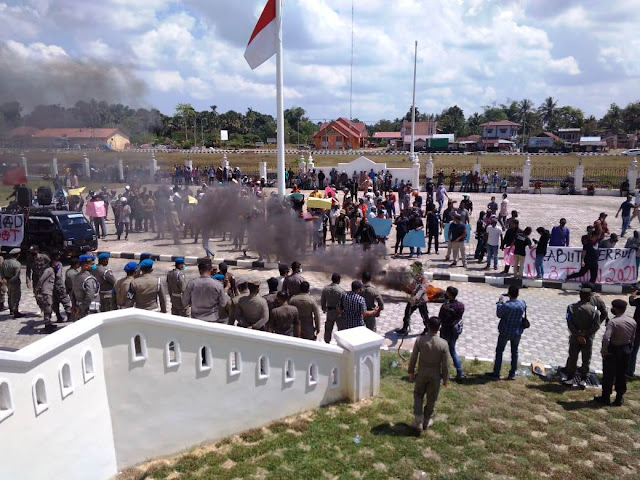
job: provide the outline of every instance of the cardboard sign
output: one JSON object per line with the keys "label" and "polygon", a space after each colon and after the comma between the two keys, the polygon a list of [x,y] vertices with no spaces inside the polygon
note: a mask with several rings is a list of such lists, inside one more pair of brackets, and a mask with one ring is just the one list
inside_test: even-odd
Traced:
{"label": "cardboard sign", "polygon": [[[634,249],[616,248],[603,248],[598,250],[598,270],[597,283],[617,284],[622,283],[635,283],[637,278],[636,261],[636,253]],[[543,261],[544,279],[559,281],[565,281],[567,276],[580,270],[581,266],[581,248],[560,247],[548,247]],[[536,253],[534,248],[527,248],[524,269],[524,276],[532,278],[536,276],[535,261]],[[513,247],[507,247],[504,251],[504,260],[507,265],[513,265]],[[584,276],[571,280],[578,281],[588,281],[590,277],[589,271]]]}
{"label": "cardboard sign", "polygon": [[24,216],[21,214],[0,214],[0,246],[5,247],[18,247],[22,244],[24,237]]}
{"label": "cardboard sign", "polygon": [[403,241],[403,247],[412,247],[423,248],[426,246],[425,239],[424,230],[411,230],[404,236]]}
{"label": "cardboard sign", "polygon": [[331,209],[332,205],[332,199],[327,199],[321,198],[309,197],[307,201],[307,208],[314,209],[318,209],[327,210]]}
{"label": "cardboard sign", "polygon": [[86,215],[90,217],[106,217],[106,210],[105,205],[103,201],[99,201],[91,202],[91,201],[86,203]]}
{"label": "cardboard sign", "polygon": [[377,237],[388,237],[391,231],[392,227],[392,219],[374,218],[369,220],[369,222],[374,229]]}

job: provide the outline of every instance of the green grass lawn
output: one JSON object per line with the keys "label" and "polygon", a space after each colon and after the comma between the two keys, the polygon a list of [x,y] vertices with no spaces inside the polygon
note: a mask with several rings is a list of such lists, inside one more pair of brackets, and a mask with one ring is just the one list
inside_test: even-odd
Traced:
{"label": "green grass lawn", "polygon": [[[202,446],[177,457],[158,460],[122,473],[119,480],[147,479],[326,478],[360,478],[375,479],[404,478],[558,478],[587,478],[602,479],[637,478],[640,474],[640,382],[631,382],[624,407],[596,407],[590,400],[599,390],[576,391],[533,377],[520,377],[515,381],[487,381],[482,374],[491,367],[484,362],[466,362],[465,370],[469,377],[463,384],[453,383],[441,390],[433,427],[418,438],[408,426],[412,419],[412,385],[407,382],[406,365],[401,361],[396,369],[390,365],[399,359],[395,353],[382,353],[381,396],[356,404],[337,404],[271,424],[209,445]],[[353,442],[356,435],[360,435],[360,443]]]}

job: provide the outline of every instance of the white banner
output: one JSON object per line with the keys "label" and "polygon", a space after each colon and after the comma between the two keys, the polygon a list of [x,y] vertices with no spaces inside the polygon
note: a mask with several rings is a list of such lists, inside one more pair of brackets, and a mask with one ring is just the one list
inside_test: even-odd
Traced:
{"label": "white banner", "polygon": [[[598,250],[599,257],[598,262],[599,267],[597,283],[617,284],[624,283],[635,283],[637,279],[636,260],[636,253],[634,249],[616,248],[603,248]],[[581,248],[557,247],[548,247],[543,261],[544,279],[560,281],[564,281],[567,276],[581,270]],[[524,277],[536,278],[535,257],[535,247],[527,250],[527,254],[525,260]],[[505,249],[505,263],[512,266],[512,249]],[[589,281],[590,277],[589,271],[582,277],[573,280]]]}
{"label": "white banner", "polygon": [[5,247],[18,247],[21,245],[24,238],[24,216],[21,214],[10,214],[2,213],[0,216],[0,246]]}

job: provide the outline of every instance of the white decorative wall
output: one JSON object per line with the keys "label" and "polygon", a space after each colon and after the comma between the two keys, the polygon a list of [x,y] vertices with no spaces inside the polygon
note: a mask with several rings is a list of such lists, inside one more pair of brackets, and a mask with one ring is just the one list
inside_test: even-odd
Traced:
{"label": "white decorative wall", "polygon": [[355,401],[379,393],[379,349],[383,338],[363,327],[336,333],[337,346],[133,309],[90,316],[17,352],[0,352],[0,437],[4,440],[0,449],[0,478],[33,478],[98,479],[111,477],[120,470],[154,457],[175,453],[205,441],[211,441],[291,415],[344,399]]}
{"label": "white decorative wall", "polygon": [[334,167],[316,167],[316,172],[323,171],[328,178],[328,176],[330,171],[335,167],[340,175],[343,171],[347,173],[351,179],[354,171],[358,173],[361,171],[369,172],[373,168],[376,173],[380,171],[388,171],[393,175],[394,183],[396,178],[399,182],[403,180],[406,182],[411,182],[413,177],[413,172],[412,163],[407,159],[407,168],[387,168],[387,164],[382,162],[375,162],[363,156],[362,156],[348,163],[340,163]]}

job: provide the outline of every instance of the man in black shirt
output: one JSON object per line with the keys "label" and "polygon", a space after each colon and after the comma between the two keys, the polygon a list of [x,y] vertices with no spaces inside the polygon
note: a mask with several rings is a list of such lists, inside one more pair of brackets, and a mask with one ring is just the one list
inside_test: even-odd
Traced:
{"label": "man in black shirt", "polygon": [[523,276],[526,254],[526,248],[531,246],[532,242],[529,236],[532,230],[530,227],[526,227],[524,231],[517,233],[512,243],[514,247],[514,278],[522,278]]}
{"label": "man in black shirt", "polygon": [[621,204],[615,216],[617,218],[622,211],[622,224],[621,237],[624,237],[628,228],[631,219],[631,215],[635,209],[635,205],[633,201],[633,195],[627,195],[627,200]]}
{"label": "man in black shirt", "polygon": [[[512,219],[510,223],[509,227],[506,231],[504,236],[502,240],[501,249],[502,251],[506,247],[511,245],[515,239],[516,235],[522,231],[519,228],[519,221],[516,219]],[[505,266],[503,272],[504,274],[508,274],[510,266],[505,263]]]}
{"label": "man in black shirt", "polygon": [[441,229],[440,218],[434,204],[432,205],[430,210],[428,211],[426,221],[427,226],[428,238],[427,254],[431,254],[431,250],[432,240],[435,244],[435,253],[438,254],[439,242],[439,236]]}
{"label": "man in black shirt", "polygon": [[590,233],[588,240],[584,242],[581,257],[581,264],[582,268],[579,271],[567,276],[567,280],[569,280],[580,277],[589,271],[590,275],[590,282],[595,284],[598,274],[598,251],[596,247],[596,243],[598,238],[598,233],[594,231]]}

